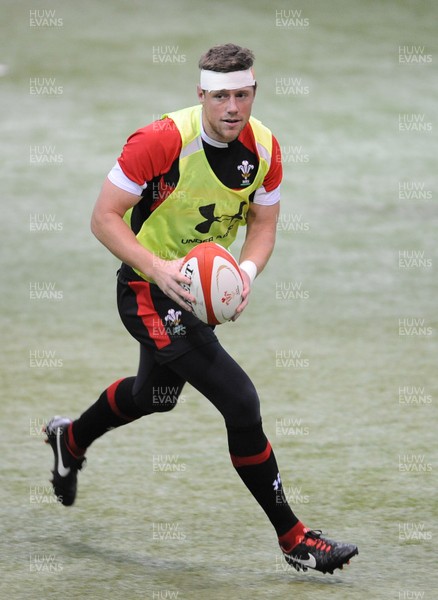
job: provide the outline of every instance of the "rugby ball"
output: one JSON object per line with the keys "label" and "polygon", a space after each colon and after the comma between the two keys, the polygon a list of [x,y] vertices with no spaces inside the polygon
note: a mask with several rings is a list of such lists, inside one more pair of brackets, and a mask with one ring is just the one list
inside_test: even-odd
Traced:
{"label": "rugby ball", "polygon": [[211,242],[204,242],[196,246],[185,256],[181,272],[192,281],[189,286],[182,285],[196,298],[196,302],[192,306],[193,313],[203,322],[212,325],[220,324],[230,320],[234,315],[238,306],[240,305],[243,288],[243,279],[238,264],[230,252],[218,244]]}

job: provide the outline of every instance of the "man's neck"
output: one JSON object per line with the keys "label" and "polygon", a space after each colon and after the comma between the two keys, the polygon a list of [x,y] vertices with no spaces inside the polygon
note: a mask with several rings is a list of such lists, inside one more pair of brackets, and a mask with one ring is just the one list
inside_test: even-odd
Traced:
{"label": "man's neck", "polygon": [[205,131],[202,120],[202,112],[201,115],[201,137],[203,141],[210,145],[214,147],[221,148],[226,148],[228,147],[228,143],[215,140],[209,136],[207,134]]}

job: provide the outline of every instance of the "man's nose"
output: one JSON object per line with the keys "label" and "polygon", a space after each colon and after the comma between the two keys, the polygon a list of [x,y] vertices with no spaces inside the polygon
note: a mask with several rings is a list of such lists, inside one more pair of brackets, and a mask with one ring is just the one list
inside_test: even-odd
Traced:
{"label": "man's nose", "polygon": [[229,113],[233,113],[238,111],[238,107],[237,104],[236,99],[234,96],[230,95],[227,106],[227,110]]}

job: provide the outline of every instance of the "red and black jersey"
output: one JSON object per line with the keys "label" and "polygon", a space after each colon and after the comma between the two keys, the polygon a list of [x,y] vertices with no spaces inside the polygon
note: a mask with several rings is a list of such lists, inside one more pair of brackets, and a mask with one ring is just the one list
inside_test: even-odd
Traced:
{"label": "red and black jersey", "polygon": [[[138,130],[128,138],[116,165],[110,173],[109,178],[115,185],[132,193],[141,195],[142,199],[137,207],[136,213],[140,213],[143,220],[175,189],[179,179],[179,157],[182,145],[181,136],[174,122],[169,117],[154,122]],[[227,187],[234,189],[241,189],[251,184],[257,171],[259,162],[252,128],[248,123],[234,142],[222,143],[211,139],[202,131],[203,148],[210,166],[218,179]],[[263,182],[263,186],[254,193],[250,200],[260,204],[273,204],[279,200],[279,188],[282,176],[281,152],[277,141],[273,135],[272,158],[270,168]],[[246,180],[242,182],[242,175],[238,167],[245,160],[254,167]]]}

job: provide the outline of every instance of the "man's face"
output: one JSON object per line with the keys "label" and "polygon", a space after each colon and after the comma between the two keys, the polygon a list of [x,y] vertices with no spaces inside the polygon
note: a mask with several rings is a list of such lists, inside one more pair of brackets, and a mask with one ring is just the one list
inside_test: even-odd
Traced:
{"label": "man's face", "polygon": [[255,90],[254,86],[249,86],[233,90],[203,91],[198,85],[198,97],[203,107],[202,116],[204,129],[207,135],[216,141],[229,143],[237,138],[249,119],[251,112],[255,96]]}

